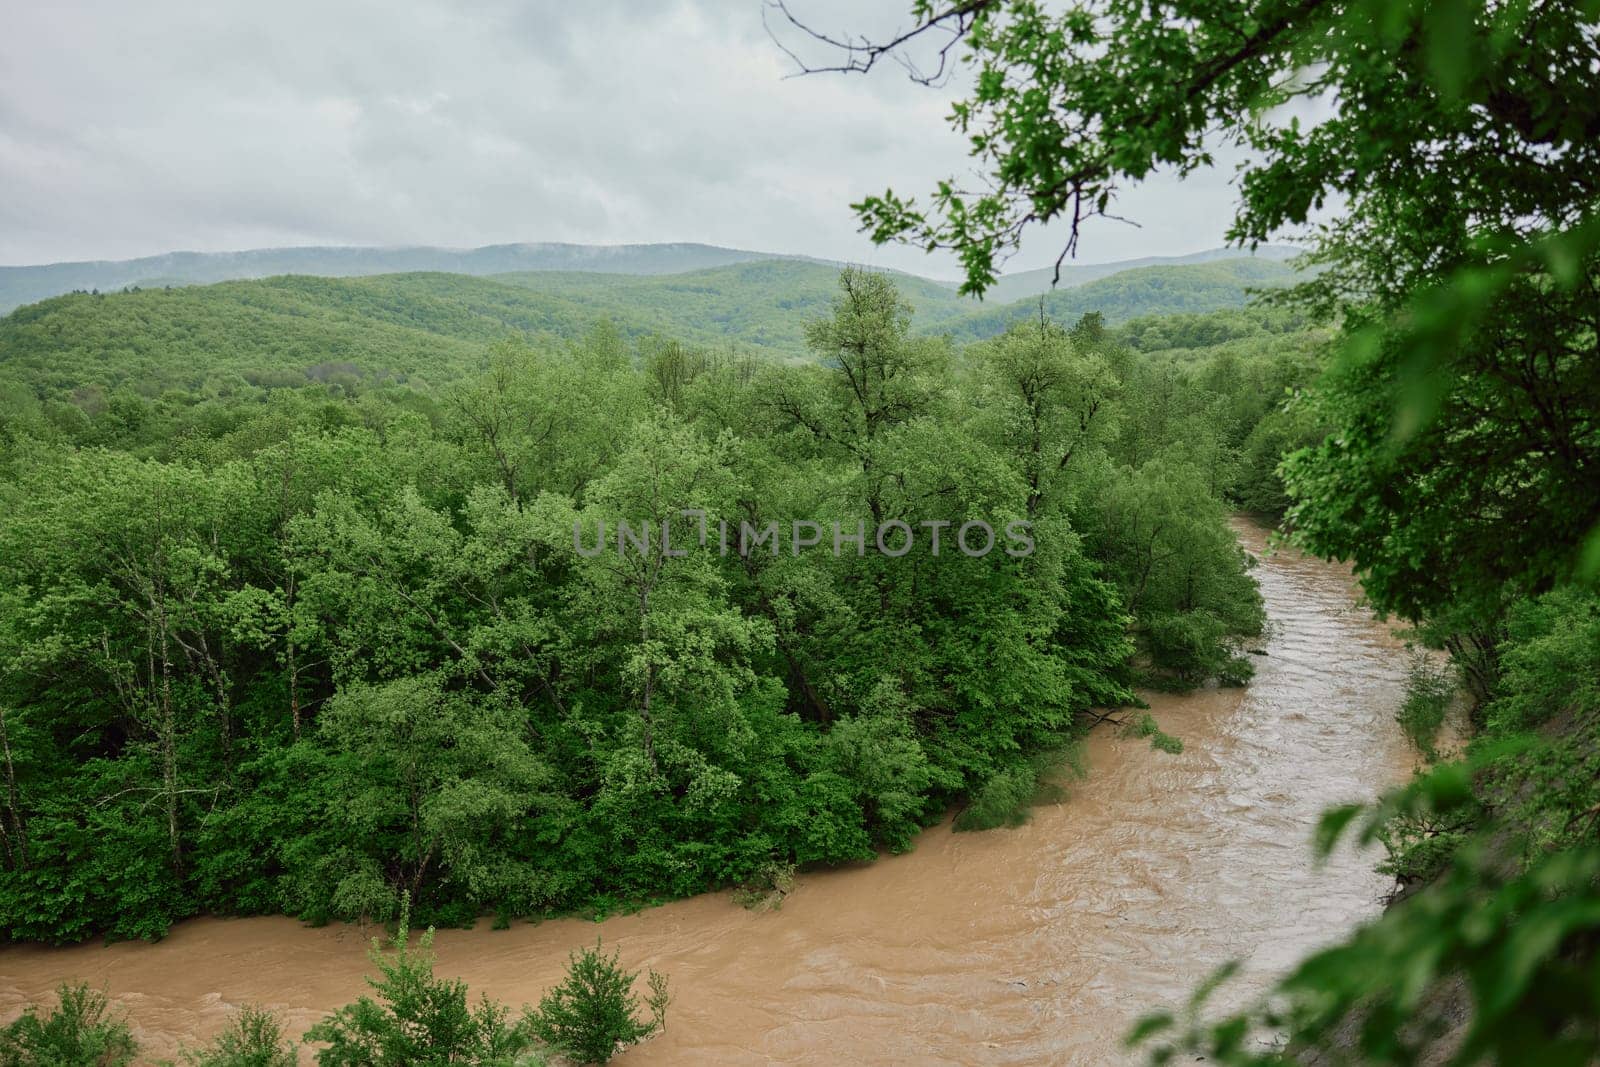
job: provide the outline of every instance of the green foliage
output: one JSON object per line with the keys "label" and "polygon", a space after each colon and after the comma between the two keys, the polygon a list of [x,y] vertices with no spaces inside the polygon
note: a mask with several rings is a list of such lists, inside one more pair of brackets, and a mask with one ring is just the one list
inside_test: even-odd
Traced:
{"label": "green foliage", "polygon": [[758,911],[777,910],[794,887],[795,864],[771,861],[762,865],[747,883],[736,888],[733,895],[734,902],[749,910]]}
{"label": "green foliage", "polygon": [[1240,688],[1248,685],[1255,675],[1255,666],[1247,655],[1235,652],[1228,656],[1217,668],[1216,678],[1220,686],[1230,688]]}
{"label": "green foliage", "polygon": [[[1483,710],[1484,727],[1473,745],[1492,756],[1479,788],[1485,803],[1521,832],[1530,854],[1582,847],[1594,841],[1600,829],[1600,666],[1600,595],[1567,587],[1518,604],[1509,612],[1506,639],[1496,651],[1504,672],[1495,697]],[[1538,742],[1498,755],[1495,745],[1532,736]]]}
{"label": "green foliage", "polygon": [[531,1040],[523,1027],[509,1024],[507,1008],[483,998],[476,1008],[469,1007],[465,982],[435,978],[431,927],[414,948],[409,942],[409,903],[402,900],[398,925],[387,953],[375,937],[369,955],[380,976],[367,978],[378,998],[363,997],[322,1020],[307,1032],[305,1041],[326,1046],[317,1050],[317,1063],[335,1067],[398,1067],[416,1065],[470,1064],[479,1067],[508,1067],[530,1050]]}
{"label": "green foliage", "polygon": [[1122,728],[1124,736],[1136,738],[1148,738],[1153,749],[1170,754],[1181,754],[1185,748],[1182,739],[1166,733],[1162,730],[1153,715],[1148,712],[1143,712],[1125,722]]}
{"label": "green foliage", "polygon": [[231,1017],[225,1029],[208,1044],[198,1049],[184,1051],[184,1063],[192,1067],[293,1067],[298,1061],[294,1045],[284,1035],[278,1019],[270,1012],[252,1005],[244,1005]]}
{"label": "green foliage", "polygon": [[1276,261],[1240,257],[1206,264],[1138,267],[1074,287],[1051,291],[1032,299],[1024,299],[987,311],[971,313],[943,324],[943,329],[959,340],[979,340],[1000,334],[1011,325],[1038,317],[1041,301],[1046,315],[1058,321],[1072,321],[1089,312],[1100,313],[1108,323],[1119,324],[1144,316],[1200,316],[1204,313],[1242,307],[1256,290],[1287,285],[1298,277],[1293,269]]}
{"label": "green foliage", "polygon": [[646,1005],[651,1013],[651,1027],[655,1033],[665,1029],[667,1010],[673,998],[669,986],[668,976],[650,969],[647,976],[647,985],[650,993],[646,996]]}
{"label": "green foliage", "polygon": [[[1136,664],[1170,617],[1204,628],[1211,645],[1182,666],[1185,685],[1234,672],[1220,649],[1260,626],[1260,602],[1222,503],[1258,380],[1291,380],[1301,359],[1201,347],[1143,354],[1093,315],[1068,328],[1032,320],[966,352],[918,333],[907,293],[884,275],[832,272],[826,311],[802,330],[816,360],[787,366],[752,363],[600,326],[559,345],[508,341],[448,301],[482,297],[473,279],[273,280],[272,299],[337,300],[348,316],[480,337],[472,369],[353,390],[281,389],[160,398],[140,415],[112,389],[77,443],[28,414],[0,485],[0,521],[0,909],[9,938],[156,937],[186,914],[286,912],[311,920],[390,921],[407,895],[419,921],[438,925],[613,908],[730,886],[764,884],[793,865],[852,862],[902,848],[954,806],[967,826],[1017,820],[1042,776],[1038,762],[1087,730],[1090,709],[1130,702]],[[717,553],[721,529],[818,520],[826,540],[805,552]],[[1281,315],[1186,319],[1168,339],[1199,345],[1299,336]],[[198,374],[209,364],[158,327],[168,295],[129,294],[152,322],[101,324]],[[831,521],[847,536],[903,521],[919,534],[902,558],[832,549]],[[672,525],[674,554],[612,551],[621,521]],[[961,523],[985,519],[1002,538],[988,556],[967,556],[954,544]],[[1007,555],[1003,531],[1031,522],[1032,554]],[[244,283],[197,300],[255,300]],[[747,273],[787,285],[782,263]],[[18,312],[48,317],[78,313],[65,304]],[[244,330],[251,320],[217,307],[218,320]]]}
{"label": "green foliage", "polygon": [[1377,867],[1378,872],[1394,878],[1399,893],[1431,884],[1447,871],[1463,847],[1470,841],[1479,813],[1470,809],[1444,812],[1398,813],[1377,833],[1377,840],[1385,849],[1386,857]]}
{"label": "green foliage", "polygon": [[1081,742],[1074,741],[1059,747],[1046,748],[1026,759],[1002,767],[983,784],[953,819],[952,829],[957,832],[1020,826],[1029,820],[1033,806],[1046,803],[1058,803],[1066,799],[1069,783],[1085,778],[1088,774]]}
{"label": "green foliage", "polygon": [[1436,754],[1435,742],[1457,689],[1454,673],[1449,665],[1436,663],[1424,654],[1416,653],[1410,663],[1405,697],[1396,717],[1407,736],[1419,751],[1432,758]]}
{"label": "green foliage", "polygon": [[633,990],[638,974],[621,968],[617,951],[605,956],[598,941],[594,949],[581,949],[570,954],[567,974],[563,982],[545,995],[529,1021],[532,1029],[543,1041],[581,1064],[601,1064],[609,1062],[621,1046],[626,1046],[652,1034],[664,1024],[669,995],[666,979],[652,970],[649,977],[651,1019],[645,1022],[638,1017],[638,999]]}
{"label": "green foliage", "polygon": [[1018,763],[999,770],[980,786],[968,805],[956,816],[953,826],[958,831],[988,830],[1003,826],[1019,826],[1027,821],[1029,808],[1038,790],[1039,780],[1034,768],[1026,763]]}
{"label": "green foliage", "polygon": [[[1210,479],[1193,462],[1170,454],[1156,455],[1133,469],[1105,465],[1089,473],[1089,495],[1076,524],[1121,590],[1126,604],[1140,622],[1139,632],[1155,673],[1151,681],[1177,688],[1191,688],[1226,670],[1236,672],[1234,637],[1258,634],[1265,623],[1260,597],[1247,571],[1251,563],[1236,543],[1218,495],[1226,479],[1222,474]],[[1208,491],[1207,480],[1213,480],[1218,489]]]}
{"label": "green foliage", "polygon": [[1181,615],[1166,615],[1153,618],[1148,625],[1148,641],[1153,665],[1158,669],[1171,672],[1178,687],[1191,687],[1221,669],[1229,653],[1223,642],[1226,630],[1219,620],[1207,615],[1189,613]]}
{"label": "green foliage", "polygon": [[478,907],[514,900],[539,880],[536,870],[514,862],[496,847],[505,828],[537,812],[548,776],[526,744],[522,715],[492,701],[475,702],[444,692],[439,679],[417,676],[374,687],[350,687],[333,698],[319,716],[318,731],[331,753],[323,762],[318,791],[333,801],[325,815],[312,821],[325,827],[329,840],[315,832],[301,835],[289,846],[298,853],[326,848],[348,874],[318,867],[321,878],[339,877],[327,906],[331,914],[348,919],[390,918],[397,893],[377,871],[399,868],[401,884],[416,892],[431,867],[447,892]]}
{"label": "green foliage", "polygon": [[[232,400],[262,401],[299,390],[316,397],[366,395],[405,386],[436,390],[477,376],[484,346],[514,337],[552,348],[584,343],[600,321],[628,346],[660,346],[663,337],[719,359],[736,350],[787,360],[806,355],[805,324],[830,310],[838,270],[822,263],[773,258],[675,274],[641,276],[548,271],[479,277],[423,272],[354,278],[288,276],[196,286],[53,297],[0,318],[0,441],[24,426],[99,443],[159,445],[183,421],[221,417]],[[1283,283],[1294,275],[1272,261],[1238,258],[1209,263],[1135,269],[1047,296],[1051,313],[1067,319],[1098,308],[1116,322],[1137,315],[1237,307],[1247,301],[1246,285]],[[970,340],[990,337],[1038,311],[1032,296],[989,311],[942,283],[902,274],[896,280],[917,312],[921,330]]]}
{"label": "green foliage", "polygon": [[0,1065],[7,1067],[119,1067],[133,1062],[137,1047],[126,1022],[107,1014],[108,1001],[104,994],[83,984],[75,986],[63,983],[58,989],[58,1006],[42,1018],[34,1005],[26,1008],[20,1017],[0,1030]]}
{"label": "green foliage", "polygon": [[1501,689],[1485,715],[1487,733],[1502,735],[1543,728],[1558,716],[1582,720],[1600,707],[1600,600],[1580,589],[1566,588],[1518,603],[1508,614],[1506,645],[1500,658],[1503,674]]}

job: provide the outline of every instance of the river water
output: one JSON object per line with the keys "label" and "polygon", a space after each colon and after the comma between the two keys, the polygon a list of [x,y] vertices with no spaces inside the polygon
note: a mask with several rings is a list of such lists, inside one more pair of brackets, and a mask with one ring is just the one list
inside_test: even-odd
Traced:
{"label": "river water", "polygon": [[[1267,553],[1264,531],[1241,521],[1238,534],[1255,555],[1271,628],[1249,688],[1149,698],[1158,721],[1187,746],[1172,756],[1103,727],[1087,742],[1089,777],[1018,829],[956,834],[946,824],[924,832],[911,852],[858,867],[804,875],[779,911],[746,912],[723,892],[594,923],[576,919],[438,933],[439,971],[514,1006],[533,1001],[560,978],[568,951],[602,936],[630,968],[650,966],[669,973],[676,996],[664,1033],[618,1058],[625,1065],[796,1062],[879,1064],[1097,1064],[1129,1061],[1120,1038],[1143,1011],[1181,1003],[1195,983],[1230,958],[1246,963],[1219,1003],[1237,1004],[1303,955],[1376,913],[1387,881],[1371,873],[1373,854],[1340,853],[1317,869],[1308,844],[1317,816],[1329,804],[1371,797],[1407,776],[1414,759],[1392,717],[1404,685],[1404,652],[1361,607],[1348,571],[1286,549]],[[307,928],[286,917],[188,920],[161,943],[0,948],[0,1020],[70,977],[101,986],[127,1015],[147,1057],[173,1057],[181,1040],[215,1034],[236,1005],[253,1001],[277,1011],[295,1034],[364,991],[366,932],[353,927]]]}

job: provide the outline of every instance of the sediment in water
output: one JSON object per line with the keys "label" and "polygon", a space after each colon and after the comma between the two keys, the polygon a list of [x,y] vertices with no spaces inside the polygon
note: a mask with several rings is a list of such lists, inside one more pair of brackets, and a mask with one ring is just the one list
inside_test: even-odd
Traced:
{"label": "sediment in water", "polygon": [[[1329,804],[1367,798],[1405,778],[1413,757],[1392,717],[1404,686],[1405,658],[1397,642],[1358,605],[1358,593],[1346,570],[1287,550],[1266,554],[1264,530],[1241,522],[1240,537],[1263,561],[1256,571],[1272,626],[1249,688],[1147,697],[1162,728],[1186,741],[1182,755],[1152,751],[1147,742],[1099,730],[1088,741],[1089,778],[1017,829],[952,835],[947,824],[924,832],[911,852],[859,867],[804,875],[779,911],[749,912],[718,893],[592,924],[578,919],[438,932],[439,971],[514,1006],[533,1002],[560,978],[569,950],[602,936],[630,966],[669,972],[676,996],[665,1033],[619,1058],[625,1064],[816,1062],[961,1064],[1114,1063],[1127,1057],[1120,1040],[1141,1012],[1183,1001],[1197,982],[1229,958],[1247,962],[1219,1004],[1237,1003],[1307,952],[1376,913],[1388,882],[1372,873],[1373,855],[1341,853],[1317,869],[1308,845],[1317,816]],[[214,1035],[237,1005],[251,1001],[277,1011],[296,1035],[324,1014],[366,992],[368,928],[304,926],[286,917],[183,922],[161,943],[0,948],[0,1018],[49,998],[58,981],[77,978],[107,988],[151,1059],[174,1056],[180,1042]]]}

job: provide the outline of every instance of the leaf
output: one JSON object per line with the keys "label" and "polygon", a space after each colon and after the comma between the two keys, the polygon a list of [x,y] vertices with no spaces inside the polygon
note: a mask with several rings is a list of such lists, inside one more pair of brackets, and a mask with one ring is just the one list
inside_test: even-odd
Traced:
{"label": "leaf", "polygon": [[1313,846],[1317,859],[1325,859],[1331,854],[1340,838],[1354,819],[1367,808],[1363,804],[1348,804],[1327,809],[1320,818],[1314,833]]}
{"label": "leaf", "polygon": [[1130,1030],[1124,1039],[1124,1046],[1131,1048],[1145,1041],[1154,1035],[1169,1029],[1175,1024],[1175,1018],[1168,1012],[1157,1012],[1143,1016]]}
{"label": "leaf", "polygon": [[1451,100],[1460,99],[1473,73],[1472,35],[1474,17],[1481,9],[1481,4],[1471,0],[1433,0],[1427,6],[1424,17],[1423,29],[1429,73],[1443,96]]}

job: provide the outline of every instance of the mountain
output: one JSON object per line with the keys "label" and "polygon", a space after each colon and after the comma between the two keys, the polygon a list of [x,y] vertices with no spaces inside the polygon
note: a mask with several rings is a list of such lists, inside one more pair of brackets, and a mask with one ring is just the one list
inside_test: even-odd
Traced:
{"label": "mountain", "polygon": [[1300,275],[1283,261],[1269,258],[1232,258],[1175,265],[1138,267],[977,312],[970,312],[942,326],[958,343],[979,340],[1002,333],[1011,323],[1038,316],[1042,299],[1044,313],[1059,322],[1071,322],[1088,312],[1099,312],[1113,326],[1141,316],[1199,313],[1241,307],[1250,301],[1251,291],[1288,285]]}
{"label": "mountain", "polygon": [[1082,285],[1111,275],[1138,268],[1203,264],[1225,259],[1252,258],[1273,262],[1284,262],[1301,254],[1303,250],[1292,246],[1262,245],[1252,251],[1235,248],[1217,248],[1180,256],[1155,256],[1093,264],[1063,264],[1058,282],[1053,267],[1002,275],[984,296],[984,303],[990,305],[1008,303]]}
{"label": "mountain", "polygon": [[0,314],[27,303],[78,290],[113,291],[132,286],[148,288],[298,274],[331,277],[352,277],[405,272],[444,272],[479,276],[518,271],[576,271],[649,275],[687,271],[774,257],[770,254],[692,243],[601,246],[552,243],[494,245],[465,250],[429,247],[364,248],[360,247],[307,247],[216,253],[177,252],[123,261],[94,261],[0,267]]}
{"label": "mountain", "polygon": [[[655,334],[700,347],[755,349],[779,358],[805,356],[804,323],[825,313],[837,292],[838,267],[796,260],[770,260],[669,275],[642,276],[564,272],[523,272],[489,277],[421,272],[350,278],[287,276],[211,284],[59,296],[15,310],[0,320],[0,377],[25,380],[44,394],[61,395],[83,386],[128,387],[153,395],[167,389],[228,388],[231,380],[279,384],[334,373],[444,382],[477,368],[489,342],[524,335],[544,344],[579,337],[606,320],[629,342]],[[920,325],[952,323],[973,306],[945,286],[908,276],[899,280]]]}
{"label": "mountain", "polygon": [[[75,291],[115,291],[130,287],[154,288],[298,274],[325,277],[355,277],[408,272],[437,272],[478,276],[538,272],[574,272],[637,275],[677,274],[742,263],[783,260],[839,267],[832,261],[690,243],[610,245],[523,243],[460,249],[429,247],[304,247],[216,253],[176,252],[130,260],[70,262],[31,266],[0,266],[0,315],[24,304]],[[1058,289],[1073,287],[1132,268],[1162,265],[1185,265],[1250,255],[1242,250],[1220,248],[1185,256],[1157,257],[1064,267]],[[986,296],[985,305],[1002,304],[1052,291],[1053,269],[1049,268],[1002,276]],[[1253,253],[1260,259],[1284,260],[1300,250],[1268,245]],[[917,278],[921,281],[953,291],[958,283]]]}
{"label": "mountain", "polygon": [[[588,309],[590,318],[604,316],[687,342],[716,345],[745,344],[789,355],[804,355],[804,323],[826,314],[838,292],[839,265],[798,259],[772,259],[680,274],[630,277],[539,272],[499,275],[493,280],[521,287],[576,308]],[[954,323],[981,305],[958,295],[952,286],[910,274],[895,274],[895,282],[914,310],[914,327],[927,332]]]}
{"label": "mountain", "polygon": [[[630,344],[653,334],[697,347],[752,350],[778,359],[807,358],[804,324],[824,315],[837,294],[838,266],[795,259],[771,258],[673,274],[522,271],[483,277],[460,273],[416,272],[341,278],[298,275],[114,292],[68,294],[19,308],[0,320],[0,387],[10,382],[44,396],[63,396],[84,388],[131,389],[152,397],[170,389],[188,392],[228,391],[244,385],[291,385],[343,376],[443,383],[475,371],[491,342],[518,335],[549,344],[580,337],[604,321]],[[1244,306],[1252,288],[1285,284],[1296,274],[1274,259],[1237,258],[1127,270],[1043,296],[1046,313],[1065,323],[1096,310],[1114,325],[1145,315],[1204,312]],[[896,281],[914,311],[913,328],[921,334],[947,334],[960,344],[987,338],[1040,313],[1038,296],[999,306],[979,305],[939,282],[902,274]]]}

